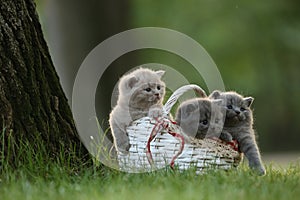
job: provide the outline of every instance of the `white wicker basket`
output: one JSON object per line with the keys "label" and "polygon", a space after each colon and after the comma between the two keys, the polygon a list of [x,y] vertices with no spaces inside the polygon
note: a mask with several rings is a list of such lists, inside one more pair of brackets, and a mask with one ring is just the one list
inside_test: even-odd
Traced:
{"label": "white wicker basket", "polygon": [[163,117],[156,119],[145,117],[134,121],[127,129],[129,139],[131,146],[128,154],[124,154],[118,151],[118,159],[120,170],[137,173],[140,172],[145,172],[162,168],[170,164],[172,168],[175,164],[181,171],[192,167],[195,168],[197,173],[203,172],[203,169],[213,168],[216,169],[229,169],[238,166],[242,158],[241,154],[230,145],[214,139],[205,139],[201,140],[189,138],[187,139],[180,127],[167,118],[172,107],[181,95],[187,91],[193,90],[203,97],[207,95],[205,93],[198,85],[187,85],[181,87],[174,92],[163,107]]}

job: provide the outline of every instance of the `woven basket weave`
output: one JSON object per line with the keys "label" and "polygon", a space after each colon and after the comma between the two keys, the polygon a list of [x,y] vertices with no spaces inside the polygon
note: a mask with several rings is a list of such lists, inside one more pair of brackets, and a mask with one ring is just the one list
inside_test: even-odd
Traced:
{"label": "woven basket weave", "polygon": [[120,170],[131,172],[145,172],[157,169],[164,168],[166,165],[177,166],[181,171],[192,167],[195,168],[197,173],[201,173],[205,169],[229,169],[238,166],[242,158],[241,154],[230,145],[215,139],[206,139],[201,140],[187,137],[178,125],[169,120],[168,115],[171,109],[181,95],[189,90],[193,90],[202,97],[206,96],[205,92],[197,85],[187,85],[181,87],[174,92],[163,107],[163,115],[160,119],[155,119],[147,117],[142,118],[135,121],[126,129],[129,137],[130,145],[129,153],[125,154],[118,151],[118,159]]}

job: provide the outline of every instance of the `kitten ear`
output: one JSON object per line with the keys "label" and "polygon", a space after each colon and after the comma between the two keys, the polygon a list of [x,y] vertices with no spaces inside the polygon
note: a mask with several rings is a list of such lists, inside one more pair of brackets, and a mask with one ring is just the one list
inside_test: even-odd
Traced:
{"label": "kitten ear", "polygon": [[186,118],[190,116],[190,115],[196,108],[194,104],[188,104],[180,108],[180,111],[183,118]]}
{"label": "kitten ear", "polygon": [[165,73],[165,71],[161,70],[154,72],[161,78]]}
{"label": "kitten ear", "polygon": [[214,99],[218,99],[221,95],[221,92],[217,90],[216,90],[212,92],[209,97]]}
{"label": "kitten ear", "polygon": [[194,104],[188,104],[186,107],[186,111],[189,113],[193,112],[196,108],[195,108]]}
{"label": "kitten ear", "polygon": [[127,82],[127,85],[131,90],[139,80],[137,77],[133,76],[129,78]]}
{"label": "kitten ear", "polygon": [[254,98],[252,97],[245,97],[243,100],[246,104],[249,108],[254,100]]}

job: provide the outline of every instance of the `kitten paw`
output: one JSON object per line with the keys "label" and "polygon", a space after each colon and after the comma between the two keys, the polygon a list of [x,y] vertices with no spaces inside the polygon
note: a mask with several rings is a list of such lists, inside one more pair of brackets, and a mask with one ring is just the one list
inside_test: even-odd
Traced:
{"label": "kitten paw", "polygon": [[260,168],[255,168],[255,172],[260,176],[262,176],[266,175],[266,171],[264,167],[258,167]]}
{"label": "kitten paw", "polygon": [[232,138],[231,134],[223,132],[222,132],[220,136],[220,139],[226,142],[232,142],[233,138]]}
{"label": "kitten paw", "polygon": [[158,117],[162,116],[163,113],[162,108],[161,106],[153,106],[149,109],[148,116],[148,117],[153,118],[158,118]]}
{"label": "kitten paw", "polygon": [[257,175],[262,176],[266,175],[266,171],[264,167],[265,166],[260,165],[256,166],[251,166],[250,164],[250,167]]}
{"label": "kitten paw", "polygon": [[129,150],[131,146],[128,142],[124,142],[126,143],[119,144],[117,150],[118,148],[118,151],[124,154],[128,154],[129,152]]}

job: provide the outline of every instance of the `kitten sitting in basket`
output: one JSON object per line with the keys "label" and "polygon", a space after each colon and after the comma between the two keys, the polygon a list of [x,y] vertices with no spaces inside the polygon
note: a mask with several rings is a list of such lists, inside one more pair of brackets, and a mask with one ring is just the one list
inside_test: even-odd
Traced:
{"label": "kitten sitting in basket", "polygon": [[[175,91],[164,105],[162,103],[165,92],[165,83],[160,79],[164,75],[164,71],[154,71],[144,68],[140,68],[120,78],[119,86],[119,95],[116,107],[112,110],[109,121],[114,139],[114,144],[118,154],[120,169],[127,171],[141,172],[164,167],[169,162],[172,168],[175,164],[181,171],[192,166],[196,168],[197,172],[202,172],[203,169],[212,167],[226,169],[237,166],[240,162],[242,153],[244,153],[249,162],[250,168],[256,171],[262,176],[266,173],[261,160],[259,150],[256,143],[254,132],[252,127],[253,121],[250,106],[253,101],[252,97],[244,97],[234,92],[224,92],[214,91],[211,95],[207,97],[204,91],[197,85],[189,85],[183,86]],[[187,100],[181,103],[178,108],[175,117],[175,123],[169,116],[169,112],[180,96],[188,90],[194,90],[200,97]]]}

